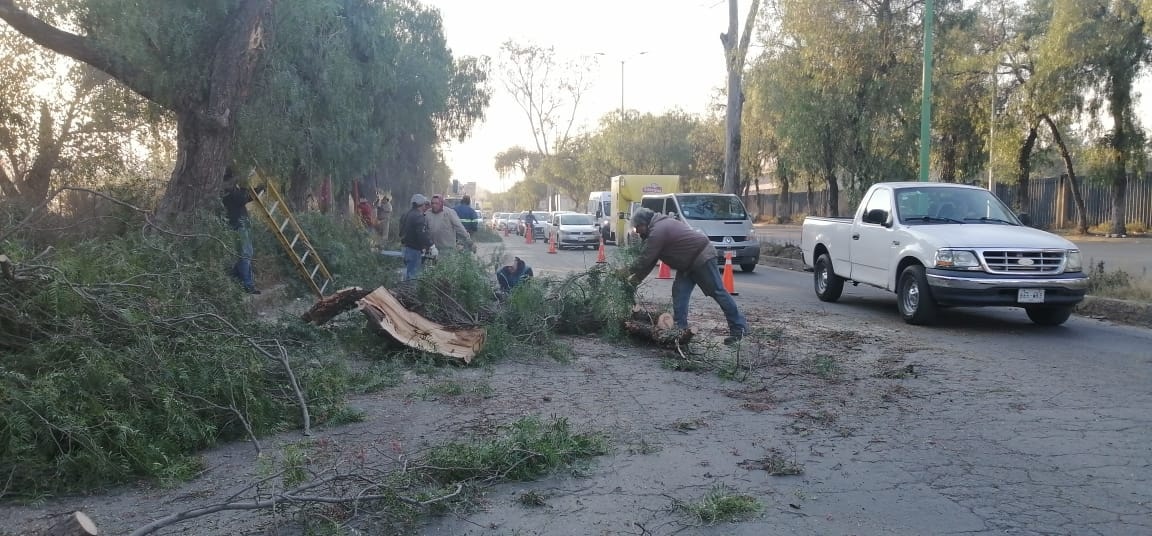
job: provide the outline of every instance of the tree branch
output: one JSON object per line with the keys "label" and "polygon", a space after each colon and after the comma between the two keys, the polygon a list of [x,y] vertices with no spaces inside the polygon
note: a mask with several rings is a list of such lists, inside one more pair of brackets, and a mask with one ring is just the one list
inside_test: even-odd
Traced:
{"label": "tree branch", "polygon": [[115,78],[140,95],[162,106],[172,109],[173,102],[164,95],[157,94],[150,86],[151,79],[141,70],[127,61],[127,59],[101,48],[89,38],[63,31],[34,16],[27,11],[16,7],[13,0],[0,0],[0,20],[4,20],[14,29],[38,44],[53,51],[85,63]]}

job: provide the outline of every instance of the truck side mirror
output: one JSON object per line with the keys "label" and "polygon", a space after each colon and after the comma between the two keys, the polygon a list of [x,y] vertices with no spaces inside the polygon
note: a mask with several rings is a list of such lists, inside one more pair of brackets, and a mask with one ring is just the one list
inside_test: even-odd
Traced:
{"label": "truck side mirror", "polygon": [[882,225],[886,225],[888,218],[888,211],[881,209],[873,209],[868,211],[864,215],[863,222],[866,223]]}
{"label": "truck side mirror", "polygon": [[597,211],[594,216],[598,219],[602,218],[603,217],[603,213],[601,211]]}

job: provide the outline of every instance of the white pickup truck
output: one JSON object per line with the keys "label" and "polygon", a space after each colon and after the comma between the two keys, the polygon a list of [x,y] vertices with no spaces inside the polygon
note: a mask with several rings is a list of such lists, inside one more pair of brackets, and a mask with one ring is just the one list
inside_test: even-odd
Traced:
{"label": "white pickup truck", "polygon": [[808,217],[803,221],[801,245],[805,264],[813,268],[815,293],[820,300],[832,302],[840,298],[846,280],[896,292],[899,313],[910,324],[933,324],[940,306],[1014,306],[1024,308],[1029,318],[1038,325],[1064,324],[1087,291],[1089,278],[1082,272],[1082,256],[1076,245],[1061,237],[1025,225],[998,198],[985,189],[957,184],[921,182],[876,183],[867,191],[853,218]]}

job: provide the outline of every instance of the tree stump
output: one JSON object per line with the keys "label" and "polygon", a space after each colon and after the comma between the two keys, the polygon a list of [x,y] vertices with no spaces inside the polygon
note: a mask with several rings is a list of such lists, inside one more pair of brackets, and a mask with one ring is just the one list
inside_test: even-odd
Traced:
{"label": "tree stump", "polygon": [[680,329],[676,327],[671,314],[667,313],[657,314],[641,310],[633,310],[632,319],[624,321],[624,328],[630,335],[650,341],[661,346],[669,346],[684,345],[692,340],[694,333],[689,329]]}
{"label": "tree stump", "polygon": [[98,535],[98,530],[96,526],[88,516],[82,512],[77,511],[49,527],[41,536],[94,536]]}

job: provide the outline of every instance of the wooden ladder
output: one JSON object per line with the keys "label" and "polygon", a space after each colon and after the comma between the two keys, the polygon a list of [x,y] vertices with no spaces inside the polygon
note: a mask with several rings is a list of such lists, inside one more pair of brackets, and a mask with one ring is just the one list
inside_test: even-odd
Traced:
{"label": "wooden ladder", "polygon": [[316,251],[292,214],[273,182],[266,180],[257,172],[265,187],[260,193],[255,185],[250,186],[252,195],[265,221],[296,266],[298,272],[302,275],[318,298],[323,298],[326,292],[333,290],[333,278]]}

